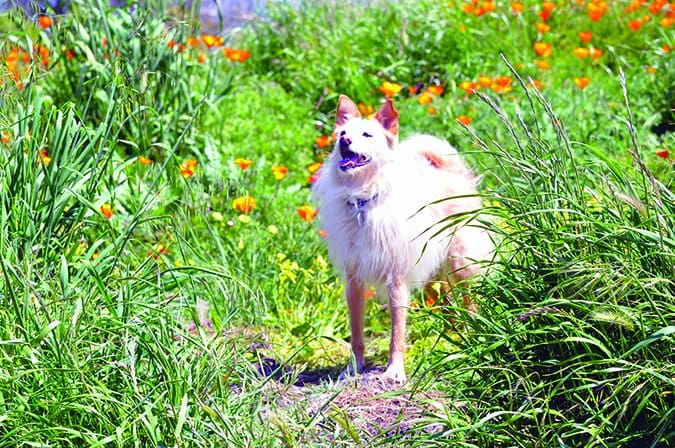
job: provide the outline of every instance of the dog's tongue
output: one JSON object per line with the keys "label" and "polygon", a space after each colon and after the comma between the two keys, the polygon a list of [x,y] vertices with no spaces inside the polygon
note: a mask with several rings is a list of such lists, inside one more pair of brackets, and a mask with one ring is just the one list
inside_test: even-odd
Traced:
{"label": "dog's tongue", "polygon": [[351,152],[349,152],[346,157],[341,160],[339,165],[340,169],[344,171],[355,167],[358,166],[359,158],[358,154]]}

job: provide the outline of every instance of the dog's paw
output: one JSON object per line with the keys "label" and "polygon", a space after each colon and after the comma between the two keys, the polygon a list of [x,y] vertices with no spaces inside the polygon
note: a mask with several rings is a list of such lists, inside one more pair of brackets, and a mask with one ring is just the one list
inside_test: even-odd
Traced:
{"label": "dog's paw", "polygon": [[392,363],[387,366],[386,370],[382,373],[381,378],[387,381],[397,383],[405,383],[407,380],[403,364],[396,363]]}

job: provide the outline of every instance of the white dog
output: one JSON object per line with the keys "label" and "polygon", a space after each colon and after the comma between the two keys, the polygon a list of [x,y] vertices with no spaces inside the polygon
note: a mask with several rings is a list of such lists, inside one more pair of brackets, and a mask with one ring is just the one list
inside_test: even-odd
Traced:
{"label": "white dog", "polygon": [[462,161],[454,148],[444,141],[428,135],[416,135],[398,144],[399,115],[388,99],[372,119],[363,119],[355,103],[345,96],[340,96],[336,114],[335,130],[336,142],[334,150],[320,171],[314,187],[314,199],[319,203],[321,223],[326,233],[329,255],[336,267],[344,272],[351,327],[351,342],[355,363],[347,374],[361,373],[364,367],[364,292],[367,287],[375,285],[388,294],[392,324],[389,362],[384,376],[400,383],[406,380],[404,361],[406,317],[411,287],[424,286],[429,281],[445,276],[453,283],[467,278],[480,271],[477,262],[487,260],[492,254],[493,244],[485,229],[476,224],[458,225],[444,229],[438,223],[450,215],[479,211],[482,201],[476,194],[477,178]]}

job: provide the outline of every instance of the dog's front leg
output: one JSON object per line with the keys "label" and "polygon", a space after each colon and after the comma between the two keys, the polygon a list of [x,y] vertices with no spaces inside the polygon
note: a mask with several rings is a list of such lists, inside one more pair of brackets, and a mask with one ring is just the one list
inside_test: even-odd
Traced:
{"label": "dog's front leg", "polygon": [[389,284],[389,300],[391,319],[391,325],[390,354],[388,366],[384,374],[385,378],[398,382],[406,382],[406,377],[404,363],[406,323],[409,294],[407,285],[401,279],[396,279]]}
{"label": "dog's front leg", "polygon": [[351,376],[363,372],[365,363],[364,356],[364,308],[365,304],[364,293],[364,287],[361,282],[352,275],[347,275],[346,294],[350,318],[351,338],[351,344],[354,360],[350,364],[347,370],[344,374]]}

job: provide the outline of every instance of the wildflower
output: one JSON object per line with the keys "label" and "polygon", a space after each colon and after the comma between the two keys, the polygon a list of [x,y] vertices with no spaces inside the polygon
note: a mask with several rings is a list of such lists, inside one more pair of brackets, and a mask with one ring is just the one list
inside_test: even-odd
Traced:
{"label": "wildflower", "polygon": [[512,89],[511,84],[513,79],[509,76],[499,76],[495,78],[493,83],[491,87],[495,92],[502,93],[509,93]]}
{"label": "wildflower", "polygon": [[372,299],[375,295],[376,291],[375,288],[371,287],[364,290],[364,300],[368,300]]}
{"label": "wildflower", "polygon": [[138,159],[138,162],[142,165],[150,165],[153,163],[152,159],[149,158],[142,155],[140,155]]}
{"label": "wildflower", "polygon": [[523,12],[525,7],[524,7],[523,3],[515,1],[512,1],[510,4],[512,10],[514,14],[519,14]]}
{"label": "wildflower", "polygon": [[369,105],[365,105],[361,102],[358,103],[358,108],[360,112],[363,116],[369,117],[373,115],[374,111],[373,107]]}
{"label": "wildflower", "polygon": [[73,60],[75,56],[74,52],[72,50],[68,49],[65,51],[65,55],[68,60]]}
{"label": "wildflower", "polygon": [[256,206],[256,202],[254,198],[248,195],[245,195],[234,199],[232,204],[233,208],[244,214],[251,212]]}
{"label": "wildflower", "polygon": [[555,5],[554,3],[549,1],[546,1],[542,3],[542,8],[540,12],[538,14],[540,18],[544,21],[547,21],[550,17],[551,12],[555,9]]}
{"label": "wildflower", "polygon": [[224,220],[224,216],[220,212],[214,211],[213,213],[212,211],[211,217],[216,221],[220,222]]}
{"label": "wildflower", "polygon": [[590,57],[596,60],[603,56],[603,52],[602,50],[591,47],[589,50]]}
{"label": "wildflower", "polygon": [[285,166],[272,166],[272,171],[274,176],[277,181],[279,181],[283,180],[286,176],[288,172],[288,168]]}
{"label": "wildflower", "polygon": [[582,31],[577,34],[583,43],[589,43],[592,38],[592,33],[588,31]]}
{"label": "wildflower", "polygon": [[587,4],[587,8],[589,16],[592,21],[597,21],[608,11],[608,7],[607,2],[594,0]]}
{"label": "wildflower", "polygon": [[237,219],[242,223],[247,224],[251,222],[251,218],[249,215],[245,214],[240,214]]}
{"label": "wildflower", "polygon": [[167,44],[167,46],[169,49],[173,49],[176,45],[177,44],[175,40],[174,39],[170,39]]}
{"label": "wildflower", "polygon": [[199,45],[199,40],[198,38],[193,36],[189,36],[186,40],[187,43],[190,47],[195,48]]}
{"label": "wildflower", "polygon": [[436,115],[437,113],[437,109],[431,106],[427,108],[427,113],[430,115]]}
{"label": "wildflower", "polygon": [[431,85],[427,90],[427,92],[434,95],[439,96],[443,95],[444,91],[444,89],[442,86],[438,85]]}
{"label": "wildflower", "polygon": [[670,158],[669,157],[669,153],[668,149],[664,149],[656,151],[656,155],[661,158],[666,159]]}
{"label": "wildflower", "polygon": [[632,31],[636,32],[642,27],[643,23],[644,22],[640,19],[635,19],[637,20],[633,20],[628,23],[628,26]]}
{"label": "wildflower", "polygon": [[582,90],[591,82],[590,78],[584,77],[575,77],[574,79],[574,83]]}
{"label": "wildflower", "polygon": [[381,84],[380,90],[386,97],[390,98],[397,94],[402,90],[402,86],[400,84],[392,83],[387,81],[383,81],[382,86]]}
{"label": "wildflower", "polygon": [[243,62],[247,60],[251,55],[250,51],[238,49],[228,48],[224,48],[223,51],[224,55],[231,61],[236,62]]}
{"label": "wildflower", "polygon": [[316,209],[309,205],[303,205],[297,209],[297,212],[304,221],[309,222],[313,220],[316,216],[318,212]]}
{"label": "wildflower", "polygon": [[206,46],[207,48],[211,48],[219,45],[221,41],[219,37],[213,35],[207,34],[205,34],[201,36],[202,43],[203,42]]}
{"label": "wildflower", "polygon": [[240,158],[235,158],[234,162],[240,169],[244,171],[249,168],[253,161],[251,160],[239,157]]}
{"label": "wildflower", "polygon": [[1,135],[0,140],[3,144],[9,144],[11,140],[11,135],[9,132],[5,131],[3,131]]}
{"label": "wildflower", "polygon": [[191,177],[195,174],[197,165],[198,164],[197,160],[193,159],[187,159],[180,163],[179,169],[181,175],[185,178]]}
{"label": "wildflower", "polygon": [[482,75],[478,77],[478,84],[483,88],[489,88],[492,84],[493,82],[491,78],[487,76],[483,75]]}
{"label": "wildflower", "polygon": [[204,53],[200,52],[198,55],[198,62],[203,64],[206,61],[206,57]]}
{"label": "wildflower", "polygon": [[274,235],[278,234],[279,232],[279,230],[277,226],[273,225],[269,225],[267,228],[268,232]]}
{"label": "wildflower", "polygon": [[431,93],[430,94],[428,90],[425,90],[418,98],[418,103],[421,105],[425,105],[430,103],[433,101],[433,97]]}
{"label": "wildflower", "polygon": [[307,170],[310,174],[314,174],[316,172],[321,168],[322,164],[322,162],[315,162],[307,166]]}
{"label": "wildflower", "polygon": [[332,138],[329,136],[325,135],[321,135],[321,136],[316,137],[315,142],[317,146],[321,149],[325,148],[331,144]]}
{"label": "wildflower", "polygon": [[662,18],[659,22],[659,24],[664,28],[668,28],[672,26],[675,21],[675,17],[672,15]]}
{"label": "wildflower", "polygon": [[42,148],[40,152],[40,157],[45,166],[48,166],[50,163],[52,159],[52,158],[48,156],[48,153],[46,148]]}
{"label": "wildflower", "polygon": [[533,46],[534,49],[536,54],[541,57],[550,57],[552,53],[552,48],[553,48],[552,44],[543,42],[535,42]]}
{"label": "wildflower", "polygon": [[671,48],[670,47],[669,45],[663,45],[661,48],[663,52],[663,53],[667,54],[670,53]]}
{"label": "wildflower", "polygon": [[461,124],[465,126],[468,126],[472,121],[472,117],[465,115],[460,115],[456,117],[455,116],[455,120]]}
{"label": "wildflower", "polygon": [[465,93],[469,95],[474,93],[475,91],[479,90],[479,85],[474,82],[464,81],[459,84],[459,88],[465,91]]}
{"label": "wildflower", "polygon": [[587,58],[590,54],[590,52],[588,48],[580,47],[574,49],[574,54],[581,59]]}
{"label": "wildflower", "polygon": [[649,66],[645,69],[648,73],[653,74],[657,72],[656,68]]}
{"label": "wildflower", "polygon": [[107,203],[103,203],[105,204],[102,204],[99,210],[107,219],[111,219],[113,214],[113,210],[111,204]]}
{"label": "wildflower", "polygon": [[551,30],[551,26],[545,23],[540,22],[536,24],[536,27],[538,31],[540,34],[544,34]]}
{"label": "wildflower", "polygon": [[46,29],[50,28],[53,24],[53,20],[51,17],[42,15],[38,17],[38,23],[41,28]]}
{"label": "wildflower", "polygon": [[548,70],[552,67],[551,66],[547,61],[543,60],[536,60],[535,63],[536,67],[542,70]]}

